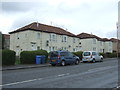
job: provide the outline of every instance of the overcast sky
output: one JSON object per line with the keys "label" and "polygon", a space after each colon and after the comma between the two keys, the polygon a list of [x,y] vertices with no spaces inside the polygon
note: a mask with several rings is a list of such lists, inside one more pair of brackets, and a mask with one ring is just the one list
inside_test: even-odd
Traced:
{"label": "overcast sky", "polygon": [[[22,1],[14,0],[2,0],[0,3],[0,27],[0,31],[5,34],[12,31],[29,24],[33,22],[39,22],[39,23],[51,25],[63,28],[63,29],[67,29],[70,32],[77,35],[83,32],[91,34],[91,33],[100,37],[105,37],[109,38],[116,37],[116,23],[118,20],[118,1],[120,0],[36,0],[32,1],[28,0],[20,0]],[[20,2],[23,1],[25,2]]]}

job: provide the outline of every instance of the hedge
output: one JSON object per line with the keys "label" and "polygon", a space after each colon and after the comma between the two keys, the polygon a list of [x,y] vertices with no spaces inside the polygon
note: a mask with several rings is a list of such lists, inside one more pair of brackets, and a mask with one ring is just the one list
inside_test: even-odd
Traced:
{"label": "hedge", "polygon": [[35,64],[36,62],[36,55],[45,55],[46,56],[45,61],[46,64],[48,61],[47,62],[48,58],[48,52],[45,50],[37,50],[35,51],[25,51],[21,52],[20,56],[20,60],[21,64]]}
{"label": "hedge", "polygon": [[117,53],[113,52],[115,53],[106,52],[108,53],[100,53],[100,55],[101,55],[105,58],[113,58],[117,57]]}
{"label": "hedge", "polygon": [[15,63],[16,58],[16,54],[15,51],[9,50],[2,50],[2,65],[14,65]]}
{"label": "hedge", "polygon": [[74,52],[72,53],[80,58],[81,61],[82,59],[82,53],[84,52],[81,51],[77,51],[79,52]]}

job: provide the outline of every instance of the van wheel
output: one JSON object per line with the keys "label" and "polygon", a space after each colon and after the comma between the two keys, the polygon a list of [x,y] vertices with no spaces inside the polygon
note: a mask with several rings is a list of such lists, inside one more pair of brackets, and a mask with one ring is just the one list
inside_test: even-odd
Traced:
{"label": "van wheel", "polygon": [[79,60],[76,60],[75,64],[78,65],[79,64]]}
{"label": "van wheel", "polygon": [[67,65],[66,64],[65,61],[62,61],[61,64],[63,66]]}

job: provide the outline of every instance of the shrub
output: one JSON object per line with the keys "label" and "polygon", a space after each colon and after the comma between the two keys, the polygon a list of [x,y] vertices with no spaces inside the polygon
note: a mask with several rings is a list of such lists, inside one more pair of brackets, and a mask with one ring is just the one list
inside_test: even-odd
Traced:
{"label": "shrub", "polygon": [[80,58],[81,61],[82,59],[82,53],[84,52],[81,51],[77,51],[79,52],[74,52],[72,53]]}
{"label": "shrub", "polygon": [[2,50],[2,65],[14,65],[15,63],[16,54],[15,51],[9,50]]}
{"label": "shrub", "polygon": [[117,53],[113,52],[115,53],[106,52],[108,53],[100,53],[100,55],[101,55],[105,58],[112,58],[117,57]]}
{"label": "shrub", "polygon": [[25,51],[21,52],[20,56],[20,60],[22,64],[35,64],[36,60],[36,55],[45,55],[46,56],[45,61],[46,64],[48,57],[48,52],[45,50],[38,50],[36,51]]}

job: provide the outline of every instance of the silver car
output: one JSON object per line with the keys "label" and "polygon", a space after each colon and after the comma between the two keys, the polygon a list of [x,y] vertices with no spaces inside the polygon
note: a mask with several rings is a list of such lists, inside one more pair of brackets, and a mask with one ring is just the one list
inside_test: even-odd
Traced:
{"label": "silver car", "polygon": [[92,62],[101,61],[102,63],[103,59],[103,56],[94,51],[84,51],[83,54],[82,62]]}

